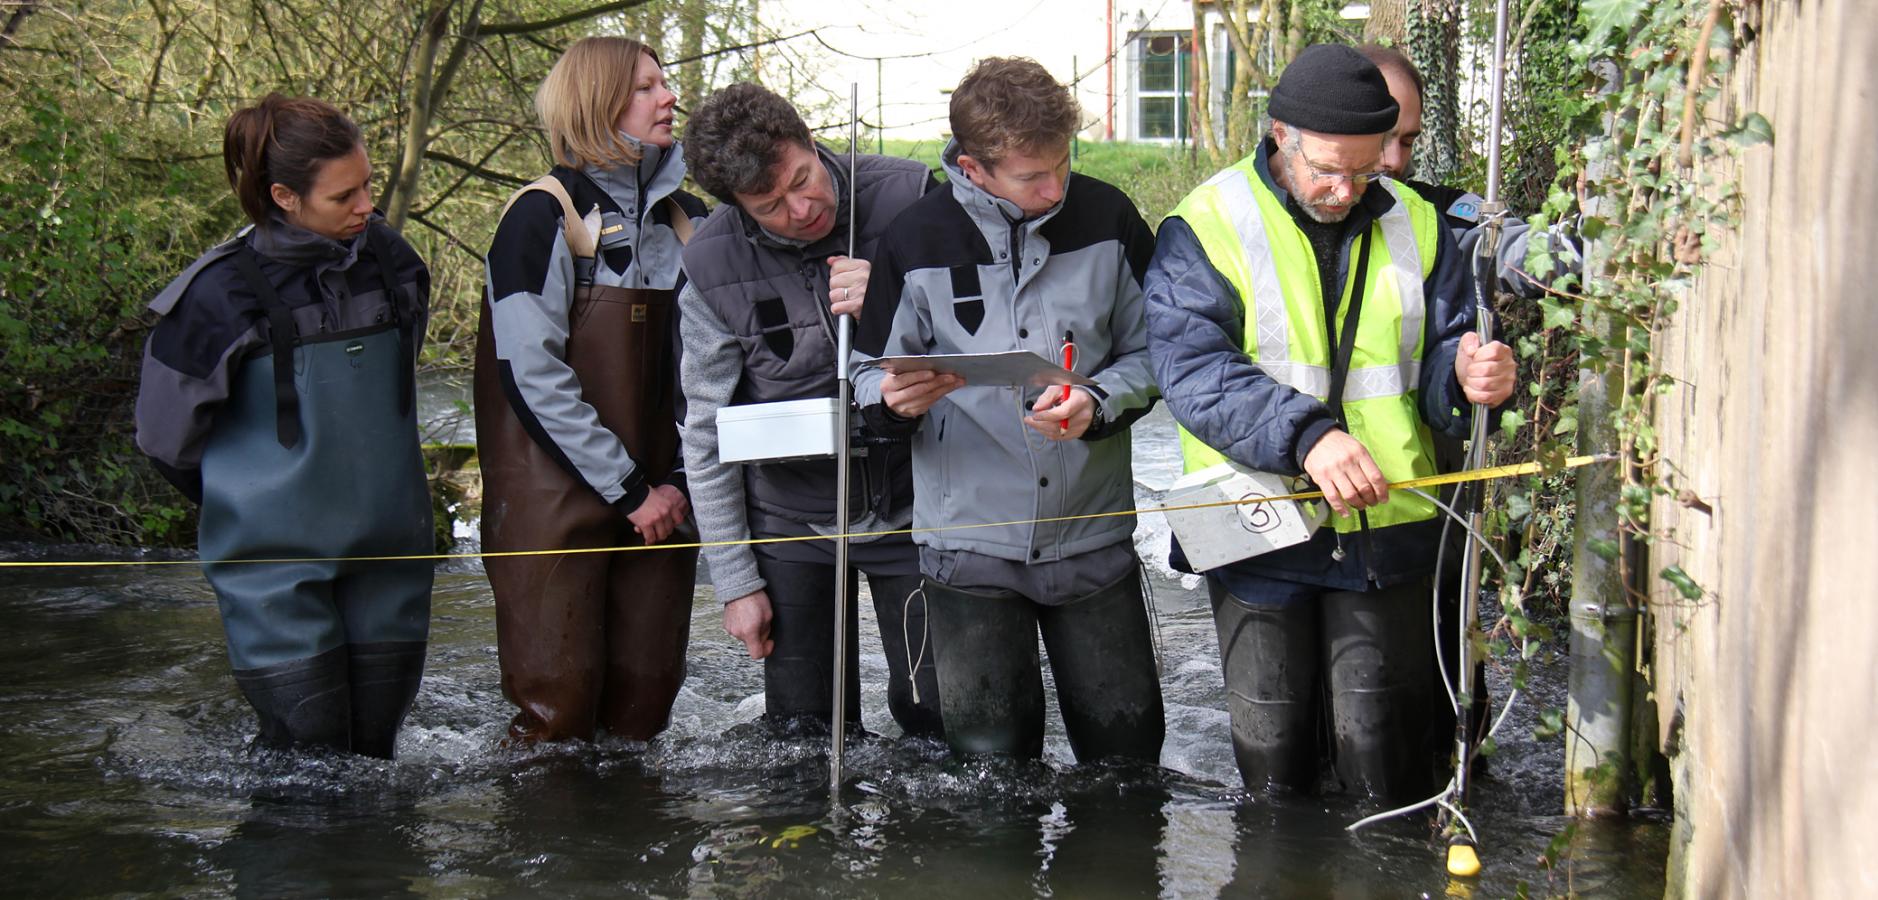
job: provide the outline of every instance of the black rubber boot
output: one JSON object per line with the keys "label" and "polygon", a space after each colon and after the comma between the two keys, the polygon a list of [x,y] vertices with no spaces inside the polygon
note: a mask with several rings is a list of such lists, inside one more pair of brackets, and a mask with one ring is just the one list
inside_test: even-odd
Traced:
{"label": "black rubber boot", "polygon": [[888,702],[890,712],[905,734],[939,738],[943,733],[935,652],[929,628],[926,597],[922,590],[922,577],[918,575],[868,577],[876,618],[889,671]]}
{"label": "black rubber boot", "polygon": [[1038,617],[1071,747],[1079,763],[1113,756],[1158,763],[1165,732],[1164,709],[1138,566],[1109,585],[1062,607],[1040,607]]}
{"label": "black rubber boot", "polygon": [[1330,686],[1336,772],[1347,789],[1363,791],[1390,802],[1418,799],[1434,792],[1430,758],[1431,724],[1437,720],[1451,728],[1452,716],[1440,716],[1446,698],[1432,695],[1439,690],[1426,582],[1375,591],[1327,593],[1321,600],[1325,639],[1329,649],[1327,678]]}
{"label": "black rubber boot", "polygon": [[351,712],[351,750],[361,755],[385,759],[392,758],[398,730],[418,690],[424,666],[426,642],[382,642],[349,645]]}
{"label": "black rubber boot", "polygon": [[1251,606],[1236,599],[1214,579],[1207,580],[1219,642],[1236,761],[1246,787],[1257,791],[1274,787],[1307,792],[1315,787],[1319,770],[1318,715],[1318,643],[1317,612],[1312,603],[1295,603],[1284,606]]}
{"label": "black rubber boot", "polygon": [[1035,760],[1042,755],[1045,706],[1037,640],[1038,626],[1033,603],[1014,593],[991,594],[953,589],[927,578],[924,587],[928,618],[936,659],[941,708],[946,740],[956,755],[997,753]]}
{"label": "black rubber boot", "polygon": [[[814,736],[827,733],[831,721],[834,633],[834,566],[778,561],[758,556],[758,564],[770,600],[772,652],[763,660],[767,722],[787,733]],[[860,731],[859,637],[855,580],[848,593],[847,639],[846,720],[852,732]]]}
{"label": "black rubber boot", "polygon": [[255,743],[268,747],[324,748],[341,751],[351,750],[351,723],[347,647],[341,646],[315,656],[259,668],[234,670],[237,686],[259,715],[259,728]]}

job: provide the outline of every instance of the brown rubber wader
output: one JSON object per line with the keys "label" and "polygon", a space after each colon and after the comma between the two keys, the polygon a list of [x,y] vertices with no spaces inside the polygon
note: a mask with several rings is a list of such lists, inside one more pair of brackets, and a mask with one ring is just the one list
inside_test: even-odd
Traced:
{"label": "brown rubber wader", "polygon": [[[524,741],[591,739],[598,724],[617,737],[643,742],[665,728],[682,681],[698,550],[686,549],[487,558],[484,565],[496,599],[498,648],[503,694],[520,708],[509,728],[510,737]],[[675,416],[674,292],[585,286],[576,291],[565,355],[601,423],[619,437],[651,485],[667,479],[677,462],[679,442]],[[526,431],[502,387],[491,331],[491,311],[485,298],[479,330],[474,389],[478,441],[484,488],[481,534],[485,552],[640,545],[626,516],[556,462]],[[692,541],[693,529],[682,529],[667,540]]]}

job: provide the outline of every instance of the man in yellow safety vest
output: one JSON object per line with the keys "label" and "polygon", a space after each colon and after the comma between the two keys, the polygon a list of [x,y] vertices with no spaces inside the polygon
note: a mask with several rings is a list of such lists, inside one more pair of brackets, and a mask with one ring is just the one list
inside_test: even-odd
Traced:
{"label": "man in yellow safety vest", "polygon": [[[1438,209],[1380,171],[1385,135],[1395,126],[1398,109],[1378,68],[1346,45],[1310,46],[1287,67],[1270,97],[1271,132],[1255,153],[1197,187],[1162,224],[1145,284],[1152,364],[1180,433],[1187,472],[1229,459],[1255,470],[1308,477],[1325,493],[1332,515],[1311,541],[1206,571],[1220,643],[1237,762],[1248,787],[1315,788],[1326,756],[1343,787],[1396,799],[1431,789],[1453,716],[1439,682],[1429,601],[1440,523],[1435,505],[1388,484],[1434,473],[1432,434],[1467,435],[1471,403],[1502,404],[1515,387],[1513,353],[1501,342],[1483,344],[1473,330],[1472,280]],[[1177,541],[1172,562],[1186,565]]]}

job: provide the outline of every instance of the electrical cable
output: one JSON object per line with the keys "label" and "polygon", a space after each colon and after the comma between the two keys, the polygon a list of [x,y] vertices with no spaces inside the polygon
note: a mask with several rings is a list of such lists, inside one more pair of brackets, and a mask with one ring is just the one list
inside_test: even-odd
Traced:
{"label": "electrical cable", "polygon": [[[1450,506],[1431,494],[1416,488],[1401,488],[1432,503],[1446,515],[1441,546],[1437,552],[1437,575],[1432,604],[1438,622],[1440,603],[1439,565],[1445,550],[1448,526],[1458,522],[1470,539],[1476,542],[1479,548],[1490,556],[1504,573],[1509,569],[1507,561],[1491,543]],[[1376,822],[1409,814],[1433,806],[1438,806],[1459,821],[1472,839],[1477,841],[1477,836],[1471,822],[1450,800],[1460,789],[1458,776],[1453,776],[1445,787],[1433,796],[1409,805],[1371,815],[1346,826],[1346,831],[1354,832]],[[1434,641],[1438,664],[1444,669],[1442,681],[1449,694],[1451,707],[1458,716],[1461,712],[1458,691],[1458,681],[1469,678],[1471,673],[1457,671],[1452,685],[1445,673],[1445,663],[1440,632],[1437,627]],[[1509,694],[1502,709],[1482,740],[1490,739],[1496,734],[1521,695],[1516,687]],[[1531,641],[1531,636],[1523,636],[1521,646],[1522,657]],[[1523,607],[1523,597],[1515,592],[1516,605]],[[1457,766],[1467,764],[1467,760],[1457,760]]]}

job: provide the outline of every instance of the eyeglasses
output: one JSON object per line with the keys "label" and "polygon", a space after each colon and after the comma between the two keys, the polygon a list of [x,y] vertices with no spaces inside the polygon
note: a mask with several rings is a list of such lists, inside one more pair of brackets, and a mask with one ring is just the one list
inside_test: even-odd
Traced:
{"label": "eyeglasses", "polygon": [[1354,174],[1349,174],[1323,171],[1300,150],[1297,155],[1304,162],[1313,182],[1325,185],[1333,185],[1341,181],[1347,181],[1353,186],[1366,186],[1374,183],[1387,175],[1385,171],[1376,171]]}

